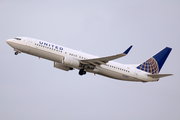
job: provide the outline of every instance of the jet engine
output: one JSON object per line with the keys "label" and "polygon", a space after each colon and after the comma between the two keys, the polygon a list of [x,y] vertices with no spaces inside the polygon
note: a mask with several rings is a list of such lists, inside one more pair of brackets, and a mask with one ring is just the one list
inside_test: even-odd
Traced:
{"label": "jet engine", "polygon": [[54,62],[54,67],[60,69],[67,71],[72,70],[74,69],[72,68],[67,66],[62,64],[63,63]]}
{"label": "jet engine", "polygon": [[76,59],[69,57],[64,57],[63,61],[62,62],[63,64],[70,67],[77,68],[80,66],[80,62]]}

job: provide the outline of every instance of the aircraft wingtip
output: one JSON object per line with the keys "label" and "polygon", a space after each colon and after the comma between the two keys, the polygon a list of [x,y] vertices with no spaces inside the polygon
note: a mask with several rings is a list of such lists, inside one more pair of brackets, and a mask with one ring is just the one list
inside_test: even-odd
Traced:
{"label": "aircraft wingtip", "polygon": [[132,44],[124,53],[126,54],[130,53],[129,52],[133,46]]}

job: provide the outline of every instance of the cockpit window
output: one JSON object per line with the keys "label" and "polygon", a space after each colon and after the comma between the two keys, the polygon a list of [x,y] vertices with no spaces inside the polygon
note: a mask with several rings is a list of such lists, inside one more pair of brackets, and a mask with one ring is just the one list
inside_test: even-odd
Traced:
{"label": "cockpit window", "polygon": [[22,40],[19,38],[14,38],[14,39],[18,40]]}

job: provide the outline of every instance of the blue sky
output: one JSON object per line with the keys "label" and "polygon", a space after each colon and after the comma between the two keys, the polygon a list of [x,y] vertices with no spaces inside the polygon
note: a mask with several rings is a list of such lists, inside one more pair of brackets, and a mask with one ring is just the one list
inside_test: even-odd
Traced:
{"label": "blue sky", "polygon": [[[16,0],[0,1],[0,2],[0,17],[1,47],[0,56],[1,60],[0,65],[0,119],[5,120],[9,120],[13,119],[22,120],[42,119],[47,120],[51,119],[56,120],[62,119],[69,120],[97,120],[101,119],[110,120],[125,119],[129,120],[144,119],[148,120],[157,119],[170,120],[168,119],[180,120],[180,107],[179,68],[179,62],[180,58],[179,51],[180,37],[179,33],[180,27],[180,1],[174,0],[158,0],[146,1],[142,0],[134,1],[117,0],[95,1],[85,1],[81,0],[75,1],[70,0],[66,1],[24,1]],[[172,51],[160,73],[171,73],[175,75],[160,79],[160,81],[151,83],[141,83],[120,81],[89,73],[84,76],[78,76],[78,70],[68,72],[57,69],[53,67],[53,62],[28,55],[23,53],[15,56],[12,48],[5,42],[7,39],[19,36],[25,36],[40,39],[95,55],[102,56],[107,56],[123,52],[127,48],[133,44],[133,48],[127,56],[114,61],[126,64],[140,64],[167,46],[172,47]]]}

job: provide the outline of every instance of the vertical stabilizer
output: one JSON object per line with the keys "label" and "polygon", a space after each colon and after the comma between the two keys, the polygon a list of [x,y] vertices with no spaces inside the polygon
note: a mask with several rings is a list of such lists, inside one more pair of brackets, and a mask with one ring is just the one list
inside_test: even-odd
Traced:
{"label": "vertical stabilizer", "polygon": [[146,61],[137,67],[137,69],[139,69],[147,72],[153,74],[158,74],[160,71],[163,65],[172,49],[172,48],[167,47],[165,48],[161,51]]}

